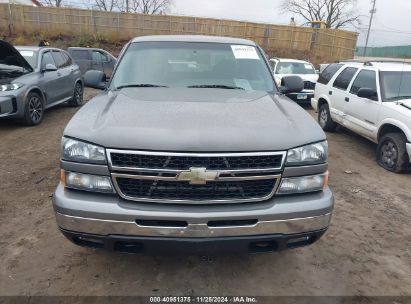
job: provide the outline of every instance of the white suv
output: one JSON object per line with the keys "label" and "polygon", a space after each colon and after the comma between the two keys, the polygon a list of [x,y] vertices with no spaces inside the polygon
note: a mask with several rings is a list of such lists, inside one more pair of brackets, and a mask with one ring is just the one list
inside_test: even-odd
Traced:
{"label": "white suv", "polygon": [[325,131],[333,131],[339,124],[378,144],[377,153],[377,162],[384,168],[390,171],[398,173],[410,167],[411,151],[411,64],[399,62],[342,62],[329,65],[321,74],[317,83],[314,96],[311,101],[312,106],[318,114],[318,122]]}
{"label": "white suv", "polygon": [[272,58],[269,62],[276,82],[278,86],[282,86],[282,78],[285,76],[295,75],[301,77],[304,83],[304,88],[302,92],[291,93],[285,95],[299,104],[310,104],[311,99],[314,95],[314,91],[318,76],[317,72],[314,67],[310,62],[301,60],[280,58]]}

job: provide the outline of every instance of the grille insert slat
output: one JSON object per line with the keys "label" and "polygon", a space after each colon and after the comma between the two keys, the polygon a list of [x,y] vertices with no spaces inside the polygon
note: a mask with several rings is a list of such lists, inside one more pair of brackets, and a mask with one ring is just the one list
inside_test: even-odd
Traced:
{"label": "grille insert slat", "polygon": [[304,81],[304,89],[310,90],[314,90],[316,85],[316,83],[309,81]]}
{"label": "grille insert slat", "polygon": [[256,180],[236,181],[224,182],[220,181],[216,182],[210,182],[205,185],[191,185],[187,182],[163,181],[152,181],[124,178],[117,178],[117,183],[123,194],[129,197],[155,199],[186,200],[215,200],[248,199],[259,197],[266,197],[270,195],[275,185],[276,179],[262,180]]}
{"label": "grille insert slat", "polygon": [[281,167],[282,161],[282,155],[243,156],[215,157],[178,156],[169,156],[147,155],[136,154],[116,153],[111,153],[111,158],[112,166],[127,168],[171,169],[172,170],[187,170],[193,167],[203,167],[208,169],[206,170],[218,170],[229,169],[233,170],[240,169],[257,169],[276,168]]}

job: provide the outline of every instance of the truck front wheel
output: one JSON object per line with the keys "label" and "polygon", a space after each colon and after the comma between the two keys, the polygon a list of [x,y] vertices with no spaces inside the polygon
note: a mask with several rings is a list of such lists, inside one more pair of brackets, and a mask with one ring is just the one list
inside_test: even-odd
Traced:
{"label": "truck front wheel", "polygon": [[402,172],[405,168],[409,161],[406,149],[406,139],[404,135],[400,133],[388,133],[381,138],[378,145],[377,150],[377,161],[380,166],[389,171],[393,172],[398,173]]}
{"label": "truck front wheel", "polygon": [[329,107],[327,103],[325,103],[321,105],[318,112],[318,122],[323,130],[326,131],[333,131],[336,129],[337,125],[332,119]]}

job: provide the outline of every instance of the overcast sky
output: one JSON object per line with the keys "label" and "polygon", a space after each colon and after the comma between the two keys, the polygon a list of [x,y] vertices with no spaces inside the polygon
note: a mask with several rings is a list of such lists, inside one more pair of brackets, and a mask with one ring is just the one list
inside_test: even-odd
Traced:
{"label": "overcast sky", "polygon": [[[292,15],[282,13],[278,10],[282,0],[173,0],[173,4],[169,12],[173,14],[232,19],[281,24],[287,24]],[[375,16],[369,43],[370,46],[399,45],[411,45],[411,0],[377,0],[377,12]],[[358,0],[357,8],[360,14],[364,15],[362,25],[355,31],[360,31],[359,45],[365,44],[366,29],[369,21],[369,12],[371,9],[371,0]]]}

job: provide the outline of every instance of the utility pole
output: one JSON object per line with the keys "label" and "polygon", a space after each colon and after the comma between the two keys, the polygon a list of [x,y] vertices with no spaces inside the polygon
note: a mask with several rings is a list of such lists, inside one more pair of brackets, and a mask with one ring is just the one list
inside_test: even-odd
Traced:
{"label": "utility pole", "polygon": [[9,36],[11,36],[13,31],[13,18],[11,4],[11,0],[8,0],[8,6],[9,22],[9,26],[8,24],[9,30]]}
{"label": "utility pole", "polygon": [[371,15],[368,30],[366,40],[366,44],[364,50],[363,56],[365,57],[368,46],[369,39],[370,33],[371,28],[374,15],[375,11],[376,12],[375,8],[376,4],[376,0],[373,0],[373,7],[371,11]]}
{"label": "utility pole", "polygon": [[126,0],[126,13],[130,12],[129,11],[129,0]]}

